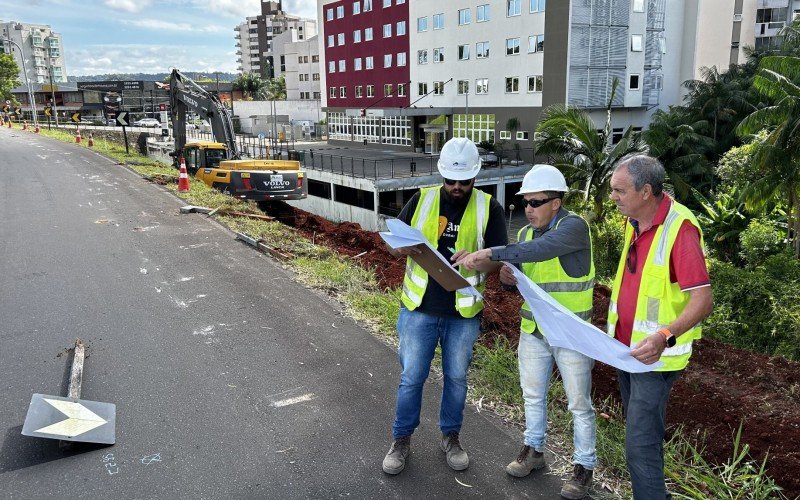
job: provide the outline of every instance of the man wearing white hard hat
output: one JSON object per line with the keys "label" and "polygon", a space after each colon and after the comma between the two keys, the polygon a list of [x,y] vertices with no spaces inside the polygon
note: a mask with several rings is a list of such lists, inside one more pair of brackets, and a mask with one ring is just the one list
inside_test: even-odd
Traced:
{"label": "man wearing white hard hat", "polygon": [[[503,261],[517,264],[524,273],[559,302],[587,322],[591,317],[595,273],[589,227],[585,220],[562,207],[562,198],[568,190],[564,177],[558,169],[549,165],[535,165],[524,177],[520,192],[529,224],[518,232],[518,243],[501,247],[487,248],[462,257],[457,263],[469,268],[479,268],[488,262]],[[591,397],[591,373],[594,361],[581,353],[568,349],[549,346],[546,332],[539,329],[528,305],[524,302],[521,313],[521,330],[518,352],[520,379],[525,403],[526,427],[523,447],[517,458],[506,467],[507,474],[518,477],[527,476],[531,471],[545,466],[544,451],[547,420],[547,395],[554,361],[559,369],[573,418],[574,436],[573,473],[561,490],[562,497],[573,499],[583,498],[588,492],[596,462],[596,438],[595,415]],[[504,266],[500,273],[501,282],[506,285],[516,285],[512,270]]]}
{"label": "man wearing white hard hat", "polygon": [[[482,299],[457,292],[449,292],[427,275],[426,271],[408,256],[421,252],[416,246],[389,251],[396,256],[406,256],[406,271],[401,299],[402,303],[397,325],[399,340],[399,358],[402,370],[397,395],[396,413],[392,429],[393,442],[381,466],[387,474],[398,474],[403,470],[410,451],[410,438],[419,424],[423,389],[437,345],[441,346],[443,385],[439,423],[441,434],[440,446],[450,467],[455,470],[465,470],[469,464],[469,457],[460,444],[460,434],[467,391],[467,371],[472,358],[473,346],[480,333],[480,318],[483,307]],[[411,198],[398,216],[400,220],[420,230],[429,242],[445,257],[454,262],[462,255],[488,247],[507,244],[504,212],[500,204],[488,194],[474,188],[475,178],[481,169],[481,161],[476,145],[467,138],[453,138],[443,146],[437,166],[444,180],[442,185],[422,189]],[[498,263],[489,262],[482,266],[459,270],[463,277],[480,292],[485,288],[485,273],[498,270]]]}

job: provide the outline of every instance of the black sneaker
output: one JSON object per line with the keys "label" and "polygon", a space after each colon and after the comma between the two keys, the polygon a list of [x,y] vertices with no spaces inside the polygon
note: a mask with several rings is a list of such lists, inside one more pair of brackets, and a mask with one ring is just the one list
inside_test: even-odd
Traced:
{"label": "black sneaker", "polygon": [[578,500],[584,498],[587,494],[591,485],[593,476],[593,471],[585,468],[579,464],[575,464],[574,467],[572,477],[568,479],[562,488],[561,493],[561,497],[571,500]]}
{"label": "black sneaker", "polygon": [[450,432],[450,433],[442,435],[441,444],[441,448],[446,454],[446,459],[449,466],[454,470],[459,471],[467,469],[469,465],[469,458],[467,452],[461,447],[458,432]]}
{"label": "black sneaker", "polygon": [[411,436],[406,436],[394,440],[390,448],[383,461],[382,468],[385,473],[395,475],[400,473],[404,469],[406,460],[410,452],[410,442]]}

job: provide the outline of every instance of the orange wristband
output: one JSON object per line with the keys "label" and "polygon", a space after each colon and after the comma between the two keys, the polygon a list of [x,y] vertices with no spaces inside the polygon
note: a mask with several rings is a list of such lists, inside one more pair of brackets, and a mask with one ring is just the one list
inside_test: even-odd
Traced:
{"label": "orange wristband", "polygon": [[662,335],[666,339],[673,335],[672,334],[670,330],[667,328],[660,328],[658,331],[658,333]]}

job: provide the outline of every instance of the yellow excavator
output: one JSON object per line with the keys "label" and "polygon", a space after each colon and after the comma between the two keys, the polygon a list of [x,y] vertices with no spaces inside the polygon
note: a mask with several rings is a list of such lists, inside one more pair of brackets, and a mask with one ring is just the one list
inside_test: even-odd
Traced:
{"label": "yellow excavator", "polygon": [[[176,149],[170,154],[174,158],[176,167],[180,166],[180,158],[184,158],[188,172],[206,184],[234,197],[262,202],[305,199],[308,192],[306,173],[296,160],[266,160],[242,158],[236,142],[232,119],[227,109],[218,98],[174,68],[170,78],[169,91],[171,108],[170,112]],[[210,123],[214,141],[186,141],[186,117],[189,110]]]}

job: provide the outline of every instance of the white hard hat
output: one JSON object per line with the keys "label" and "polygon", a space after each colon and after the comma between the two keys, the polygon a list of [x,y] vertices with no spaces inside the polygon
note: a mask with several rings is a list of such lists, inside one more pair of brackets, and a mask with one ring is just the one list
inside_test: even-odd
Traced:
{"label": "white hard hat", "polygon": [[568,190],[564,176],[556,167],[544,164],[536,164],[524,177],[520,191],[516,194],[520,195],[548,191],[567,192]]}
{"label": "white hard hat", "polygon": [[465,138],[452,138],[442,147],[437,165],[440,173],[444,178],[456,180],[468,180],[476,177],[481,167],[481,160],[475,143],[469,139]]}

